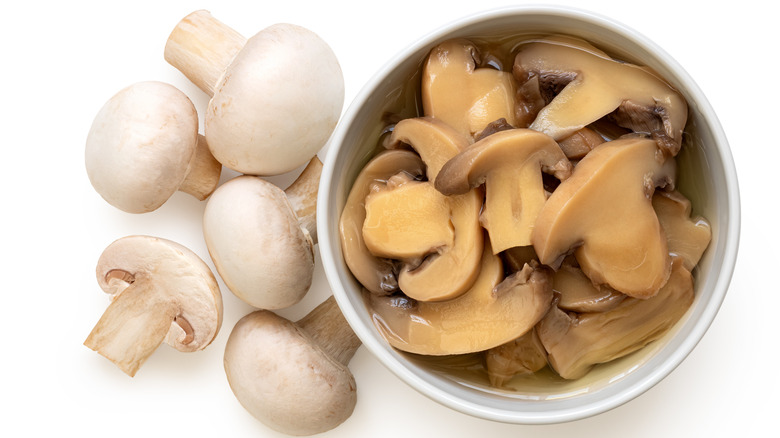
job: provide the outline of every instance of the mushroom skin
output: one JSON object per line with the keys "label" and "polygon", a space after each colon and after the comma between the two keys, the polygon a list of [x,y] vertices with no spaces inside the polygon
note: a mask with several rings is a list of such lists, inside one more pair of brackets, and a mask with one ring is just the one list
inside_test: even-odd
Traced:
{"label": "mushroom skin", "polygon": [[307,162],[325,145],[340,116],[344,99],[344,79],[338,60],[330,47],[312,31],[292,24],[275,24],[259,32],[248,40],[204,11],[195,11],[180,21],[171,33],[165,47],[165,59],[182,72],[211,97],[205,117],[205,136],[215,158],[225,166],[241,173],[256,175],[275,175],[291,171]]}
{"label": "mushroom skin", "polygon": [[504,387],[514,376],[534,373],[547,366],[547,353],[539,338],[535,328],[518,338],[506,343],[490,349],[485,352],[485,365],[490,383],[494,387]]}
{"label": "mushroom skin", "polygon": [[672,158],[666,159],[652,139],[640,137],[629,137],[602,144],[586,155],[577,165],[569,178],[562,182],[552,194],[539,212],[531,239],[540,262],[555,268],[559,267],[563,257],[573,250],[580,267],[595,285],[605,284],[618,291],[637,298],[650,298],[661,288],[668,278],[671,266],[666,238],[651,203],[652,195],[656,187],[673,185],[676,164]]}
{"label": "mushroom skin", "polygon": [[187,248],[169,240],[148,236],[127,236],[112,243],[102,253],[97,263],[96,274],[98,283],[103,290],[111,295],[112,301],[83,344],[112,361],[124,372],[132,377],[163,341],[180,351],[189,352],[201,350],[210,344],[218,333],[222,320],[222,298],[217,281],[210,269],[199,257]]}
{"label": "mushroom skin", "polygon": [[548,353],[548,359],[551,366],[564,379],[576,379],[585,375],[594,365],[607,362],[629,354],[662,337],[682,318],[694,300],[693,279],[689,271],[684,267],[681,259],[674,259],[669,280],[654,297],[645,300],[628,297],[612,309],[604,312],[575,314],[567,313],[555,306],[550,311],[538,324],[537,329],[542,343]]}
{"label": "mushroom skin", "polygon": [[[263,309],[279,309],[289,307],[302,299],[310,288],[314,269],[313,241],[310,232],[305,226],[315,224],[314,220],[300,220],[295,212],[307,210],[314,214],[317,208],[293,206],[285,192],[271,183],[255,176],[242,175],[225,182],[212,195],[205,208],[203,218],[203,233],[209,253],[219,274],[232,293],[248,304]],[[316,203],[317,187],[316,181],[302,183],[301,179],[318,180],[319,173],[315,172],[303,172],[293,185],[299,202],[306,200]],[[304,196],[299,192],[308,187],[309,196]]]}
{"label": "mushroom skin", "polygon": [[526,333],[545,315],[552,301],[552,291],[549,272],[538,264],[525,266],[522,270],[504,279],[502,262],[486,242],[483,252],[479,275],[471,288],[459,297],[439,302],[416,301],[403,296],[382,297],[374,295],[368,296],[368,306],[377,329],[390,345],[400,350],[412,353],[437,356],[478,352],[501,345]]}
{"label": "mushroom skin", "polygon": [[453,39],[441,43],[431,50],[423,68],[421,92],[423,111],[426,116],[442,120],[468,138],[472,138],[489,123],[504,117],[511,125],[516,126],[515,107],[516,82],[511,73],[491,68],[478,68],[477,63],[479,56],[477,47],[471,42],[465,39]]}
{"label": "mushroom skin", "polygon": [[705,218],[699,216],[691,217],[691,202],[678,191],[666,192],[661,191],[654,194],[652,204],[667,238],[669,254],[673,257],[682,257],[685,268],[691,272],[698,263],[711,240],[711,226]]}
{"label": "mushroom skin", "polygon": [[349,361],[361,343],[341,314],[334,299],[330,297],[296,324],[267,310],[259,310],[244,316],[234,327],[227,341],[224,356],[224,367],[231,389],[242,406],[256,418],[274,430],[291,435],[311,435],[331,430],[345,421],[353,412],[357,399],[356,382],[348,367]]}
{"label": "mushroom skin", "polygon": [[217,186],[222,167],[208,151],[205,141],[198,133],[198,116],[193,104],[185,94],[170,84],[154,81],[134,83],[121,90],[108,100],[96,115],[87,137],[85,152],[85,165],[90,182],[98,193],[111,205],[128,213],[146,213],[157,209],[178,190],[188,193],[200,200],[207,198]]}
{"label": "mushroom skin", "polygon": [[519,46],[513,69],[514,76],[522,84],[538,76],[541,87],[555,97],[541,110],[529,128],[548,134],[557,141],[561,140],[604,116],[611,114],[619,124],[634,131],[652,134],[667,153],[676,155],[681,145],[682,135],[687,119],[687,104],[684,98],[669,84],[648,68],[614,60],[583,40],[558,35],[525,42]]}
{"label": "mushroom skin", "polygon": [[516,246],[526,246],[531,244],[531,235],[538,215],[547,198],[542,179],[542,172],[550,173],[560,180],[565,180],[571,174],[572,166],[555,141],[545,134],[528,129],[508,129],[488,136],[474,143],[449,160],[442,168],[436,179],[435,186],[443,195],[453,195],[463,193],[484,183],[486,195],[485,202],[480,218],[481,224],[488,232],[493,250],[497,253]]}

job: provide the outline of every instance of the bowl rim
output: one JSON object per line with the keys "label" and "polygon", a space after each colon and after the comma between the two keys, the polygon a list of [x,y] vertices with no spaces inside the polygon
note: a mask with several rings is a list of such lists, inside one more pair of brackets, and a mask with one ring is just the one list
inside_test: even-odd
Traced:
{"label": "bowl rim", "polygon": [[[721,306],[733,275],[738,251],[740,231],[740,198],[735,164],[722,126],[705,95],[683,67],[664,50],[639,32],[603,15],[575,7],[528,5],[496,7],[453,20],[422,36],[388,60],[358,92],[339,122],[330,140],[321,178],[317,212],[317,221],[320,251],[325,274],[337,302],[345,318],[371,354],[388,370],[421,394],[451,409],[480,418],[506,423],[527,424],[546,424],[568,422],[593,416],[613,409],[637,397],[654,386],[674,370],[690,353],[702,338],[712,323]],[[360,320],[357,310],[351,305],[339,277],[337,263],[328,254],[334,254],[333,247],[340,244],[338,237],[329,235],[326,221],[330,219],[326,210],[331,201],[336,158],[344,142],[346,133],[361,108],[368,100],[383,78],[408,57],[462,28],[509,15],[523,15],[527,14],[557,16],[589,23],[627,39],[651,52],[661,62],[674,71],[683,88],[693,97],[703,118],[707,120],[715,140],[713,144],[722,160],[727,192],[725,203],[729,209],[725,233],[724,256],[719,275],[711,291],[711,297],[689,333],[670,355],[638,382],[632,384],[617,393],[592,403],[555,411],[525,412],[493,408],[473,403],[455,396],[418,376],[391,354],[386,345],[371,334],[368,328],[356,323]]]}

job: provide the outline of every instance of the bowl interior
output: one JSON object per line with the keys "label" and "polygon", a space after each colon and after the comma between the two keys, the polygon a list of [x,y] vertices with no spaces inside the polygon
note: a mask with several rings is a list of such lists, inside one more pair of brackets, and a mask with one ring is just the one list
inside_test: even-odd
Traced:
{"label": "bowl interior", "polygon": [[[679,364],[701,338],[713,319],[724,297],[735,264],[739,227],[739,205],[736,175],[726,138],[711,107],[694,82],[678,64],[654,44],[630,29],[594,14],[569,9],[516,7],[485,12],[446,26],[426,36],[388,62],[363,89],[349,108],[333,136],[324,169],[318,209],[320,249],[326,274],[342,311],[366,347],[386,366],[408,384],[438,402],[465,413],[492,420],[527,424],[561,422],[587,417],[615,407],[637,396],[659,381]],[[705,216],[712,226],[712,241],[695,272],[696,299],[688,313],[666,337],[627,357],[597,367],[581,380],[565,381],[542,377],[513,381],[516,391],[497,390],[469,369],[473,358],[428,360],[396,351],[388,345],[374,327],[361,295],[361,288],[344,263],[339,240],[338,219],[352,184],[363,165],[377,152],[378,139],[386,123],[387,114],[415,115],[413,111],[404,113],[400,108],[415,107],[421,66],[429,50],[438,43],[449,38],[504,39],[511,36],[551,34],[562,33],[583,38],[617,58],[651,67],[682,92],[689,105],[689,121],[683,151],[678,158],[680,191],[692,200],[695,214]]]}

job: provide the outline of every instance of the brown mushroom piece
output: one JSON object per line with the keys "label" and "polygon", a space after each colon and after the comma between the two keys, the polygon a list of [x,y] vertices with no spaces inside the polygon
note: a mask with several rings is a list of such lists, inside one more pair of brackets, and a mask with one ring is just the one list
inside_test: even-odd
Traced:
{"label": "brown mushroom piece", "polygon": [[538,76],[542,90],[555,96],[539,113],[530,127],[560,140],[591,123],[607,115],[611,115],[619,125],[629,128],[636,132],[650,133],[674,156],[679,150],[687,117],[687,104],[684,98],[669,84],[648,68],[614,60],[606,54],[582,40],[563,36],[553,36],[520,44],[512,72],[520,83],[524,83]]}
{"label": "brown mushroom piece", "polygon": [[353,412],[357,399],[355,379],[348,367],[349,362],[361,343],[342,315],[332,295],[298,322],[294,323],[267,310],[254,311],[238,321],[227,340],[224,356],[224,368],[230,388],[243,407],[256,418],[274,430],[291,435],[313,435],[333,429],[348,419]]}
{"label": "brown mushroom piece", "polygon": [[656,187],[674,184],[675,161],[671,158],[665,159],[652,138],[630,137],[602,144],[585,156],[574,169],[571,176],[557,187],[539,212],[532,237],[534,247],[541,263],[557,268],[566,254],[573,250],[580,267],[595,285],[605,284],[620,292],[639,298],[652,297],[663,285],[669,276],[670,263],[665,236],[651,203],[651,197]]}
{"label": "brown mushroom piece", "polygon": [[597,146],[605,142],[605,139],[598,133],[592,129],[587,127],[581,129],[574,132],[573,134],[558,141],[559,146],[569,160],[580,159]]}
{"label": "brown mushroom piece", "polygon": [[222,298],[216,278],[204,261],[186,247],[165,239],[148,236],[127,236],[112,243],[102,253],[97,264],[96,273],[99,286],[112,297],[112,301],[83,344],[112,361],[124,372],[132,377],[163,341],[182,352],[200,351],[214,341],[222,322]]}
{"label": "brown mushroom piece", "polygon": [[488,232],[493,250],[498,253],[510,247],[530,245],[532,232],[538,214],[547,199],[542,178],[542,172],[549,173],[563,181],[570,175],[572,167],[556,142],[550,136],[528,129],[512,129],[498,132],[473,144],[445,164],[436,179],[436,188],[446,196],[463,193],[484,183],[486,194],[485,204],[480,219],[481,224]]}
{"label": "brown mushroom piece", "polygon": [[535,328],[518,338],[509,342],[485,351],[485,366],[490,383],[493,387],[504,387],[509,380],[518,375],[530,374],[539,371],[547,365],[547,354]]}
{"label": "brown mushroom piece", "polygon": [[380,153],[370,160],[361,170],[352,186],[339,220],[339,227],[343,256],[348,267],[357,280],[368,290],[373,293],[383,295],[390,293],[398,289],[398,284],[392,261],[376,257],[367,248],[364,241],[362,229],[366,217],[365,200],[375,182],[383,182],[402,171],[414,175],[423,175],[425,167],[419,156],[411,151],[401,150],[388,150]]}
{"label": "brown mushroom piece", "polygon": [[477,47],[470,41],[463,39],[454,39],[443,42],[431,50],[423,68],[421,84],[421,92],[424,115],[439,119],[456,129],[464,135],[470,138],[482,130],[488,123],[504,117],[511,125],[516,126],[515,107],[516,82],[511,73],[487,67],[478,68],[479,56]]}
{"label": "brown mushroom piece", "polygon": [[459,297],[443,302],[421,302],[402,296],[381,297],[369,295],[369,306],[376,328],[392,346],[403,351],[427,355],[447,355],[478,352],[492,348],[515,339],[529,331],[546,313],[552,301],[552,292],[548,272],[544,267],[527,265],[520,271],[505,279],[500,258],[492,253],[489,243],[485,243],[479,275],[472,288]]}
{"label": "brown mushroom piece", "polygon": [[583,313],[608,311],[616,306],[627,296],[606,286],[595,287],[580,268],[571,264],[565,263],[553,274],[553,290],[557,293],[558,299],[557,306],[561,309]]}
{"label": "brown mushroom piece", "polygon": [[699,216],[691,217],[691,202],[677,190],[670,192],[657,192],[653,197],[652,203],[662,227],[667,237],[669,253],[674,257],[682,257],[685,268],[692,271],[708,246],[711,239],[711,228],[707,220]]}
{"label": "brown mushroom piece", "polygon": [[[484,236],[480,227],[479,214],[482,207],[483,194],[478,190],[466,190],[455,196],[445,196],[434,190],[435,194],[428,192],[432,198],[441,197],[440,201],[449,207],[449,218],[438,226],[446,228],[452,228],[454,235],[453,245],[441,247],[439,251],[426,259],[420,264],[405,264],[398,275],[399,288],[408,296],[416,300],[429,301],[438,301],[454,298],[466,292],[476,280],[480,264]],[[432,187],[441,167],[469,144],[463,136],[446,124],[436,119],[426,117],[403,120],[396,125],[389,141],[389,147],[398,147],[402,144],[408,144],[417,151],[425,164],[428,181],[421,183]],[[404,232],[415,234],[413,228]]]}
{"label": "brown mushroom piece", "polygon": [[594,365],[607,362],[627,355],[638,350],[667,333],[687,311],[694,299],[693,279],[689,271],[685,269],[680,259],[674,259],[669,280],[656,296],[645,300],[630,298],[625,299],[616,307],[606,312],[577,314],[565,312],[557,307],[553,307],[537,326],[538,333],[547,352],[550,365],[564,379],[576,379],[585,375]]}

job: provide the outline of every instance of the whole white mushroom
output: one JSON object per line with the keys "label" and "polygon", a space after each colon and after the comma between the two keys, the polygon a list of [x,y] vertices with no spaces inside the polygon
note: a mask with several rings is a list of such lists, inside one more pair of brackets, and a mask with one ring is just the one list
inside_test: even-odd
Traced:
{"label": "whole white mushroom", "polygon": [[293,170],[310,160],[326,143],[340,116],[344,99],[344,79],[337,58],[326,42],[310,30],[291,24],[275,24],[247,39],[231,28],[213,18],[208,11],[192,12],[177,24],[166,43],[164,55],[166,60],[211,97],[205,117],[205,135],[212,153],[223,165],[241,173],[256,175],[276,175]]}

